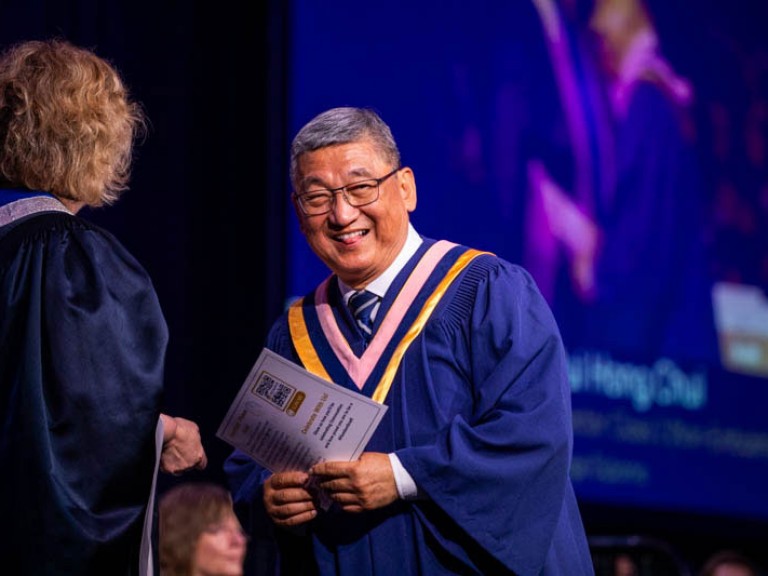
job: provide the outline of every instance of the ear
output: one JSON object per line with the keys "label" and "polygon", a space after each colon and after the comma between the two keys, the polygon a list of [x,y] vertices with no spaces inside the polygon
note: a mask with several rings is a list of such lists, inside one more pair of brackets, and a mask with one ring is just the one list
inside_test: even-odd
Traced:
{"label": "ear", "polygon": [[398,173],[398,181],[399,191],[404,204],[408,212],[412,212],[416,209],[417,201],[417,194],[414,174],[411,168],[407,167],[403,167]]}

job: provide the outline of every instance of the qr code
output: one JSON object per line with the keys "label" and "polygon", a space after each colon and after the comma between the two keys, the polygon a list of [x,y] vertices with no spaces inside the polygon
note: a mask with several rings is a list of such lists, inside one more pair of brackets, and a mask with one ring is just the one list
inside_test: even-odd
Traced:
{"label": "qr code", "polygon": [[292,387],[276,379],[264,371],[261,375],[256,385],[255,394],[263,398],[282,410],[286,407],[295,389]]}

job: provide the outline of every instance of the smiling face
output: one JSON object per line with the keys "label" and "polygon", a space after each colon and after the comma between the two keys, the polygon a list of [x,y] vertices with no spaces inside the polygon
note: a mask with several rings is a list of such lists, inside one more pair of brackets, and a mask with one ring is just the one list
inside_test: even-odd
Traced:
{"label": "smiling face", "polygon": [[[404,245],[408,232],[409,214],[416,208],[416,188],[412,169],[405,167],[380,184],[379,200],[360,208],[351,206],[337,193],[331,210],[325,214],[312,216],[305,215],[294,200],[294,207],[300,222],[301,229],[314,253],[345,283],[358,290],[383,273],[394,260]],[[318,188],[334,189],[362,180],[382,177],[396,168],[387,162],[371,140],[366,138],[355,142],[330,146],[306,153],[299,157],[295,185],[297,195]]]}

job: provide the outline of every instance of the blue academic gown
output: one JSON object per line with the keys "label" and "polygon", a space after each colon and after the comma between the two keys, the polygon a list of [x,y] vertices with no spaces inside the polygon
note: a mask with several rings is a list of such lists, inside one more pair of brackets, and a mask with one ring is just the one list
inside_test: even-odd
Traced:
{"label": "blue academic gown", "polygon": [[[423,329],[404,354],[385,401],[389,408],[366,451],[395,452],[418,486],[419,499],[397,502],[378,510],[351,515],[333,507],[305,526],[303,535],[276,530],[284,540],[282,565],[295,564],[303,543],[311,542],[310,562],[301,569],[306,573],[349,575],[482,574],[555,575],[593,575],[591,557],[569,475],[572,446],[571,408],[564,350],[554,318],[527,271],[489,254],[477,256],[448,288]],[[250,502],[256,514],[264,514],[260,487],[269,474],[246,455],[236,450],[225,463],[236,503]],[[301,303],[310,335],[333,381],[357,389],[323,343],[322,331],[316,323],[313,294]],[[418,296],[388,352],[392,350],[452,262],[466,249],[458,245],[446,255]],[[362,352],[362,340],[333,280],[327,294],[338,326],[352,347]],[[267,347],[292,361],[300,363],[286,316],[276,322],[269,334]],[[384,296],[374,327],[375,332],[418,260],[435,241],[426,240]],[[361,392],[371,396],[382,375],[383,366],[374,370]]]}
{"label": "blue academic gown", "polygon": [[[0,516],[6,528],[0,542],[3,573],[30,576],[85,575],[120,576],[138,573],[142,529],[155,470],[154,436],[160,411],[164,356],[168,333],[158,301],[146,272],[111,234],[66,212],[45,212],[25,217],[0,228],[0,494]],[[32,198],[41,194],[0,190],[0,208],[20,198]]]}

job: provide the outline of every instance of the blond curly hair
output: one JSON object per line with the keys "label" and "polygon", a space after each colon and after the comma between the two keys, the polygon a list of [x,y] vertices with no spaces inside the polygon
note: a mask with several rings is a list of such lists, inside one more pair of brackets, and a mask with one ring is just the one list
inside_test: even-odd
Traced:
{"label": "blond curly hair", "polygon": [[0,185],[48,192],[56,196],[95,207],[114,203],[127,186],[130,173],[134,141],[146,129],[146,120],[140,105],[132,101],[120,76],[112,65],[91,51],[77,47],[59,38],[45,41],[27,41],[12,46],[0,56]]}

